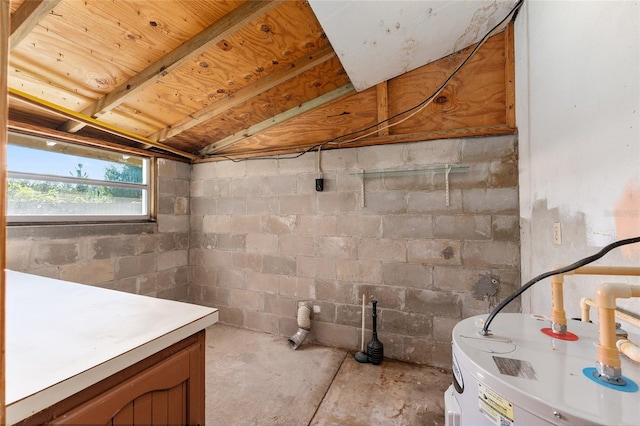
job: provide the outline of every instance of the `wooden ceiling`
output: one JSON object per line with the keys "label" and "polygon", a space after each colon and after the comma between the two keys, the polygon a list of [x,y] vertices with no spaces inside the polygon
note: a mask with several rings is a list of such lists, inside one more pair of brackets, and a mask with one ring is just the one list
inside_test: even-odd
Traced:
{"label": "wooden ceiling", "polygon": [[307,1],[114,0],[12,0],[8,85],[10,130],[99,144],[115,148],[196,162],[305,152],[320,145],[329,148],[515,132],[513,85],[513,44],[509,29],[491,37],[429,105],[410,118],[399,113],[425,101],[468,55],[471,47],[357,94]]}

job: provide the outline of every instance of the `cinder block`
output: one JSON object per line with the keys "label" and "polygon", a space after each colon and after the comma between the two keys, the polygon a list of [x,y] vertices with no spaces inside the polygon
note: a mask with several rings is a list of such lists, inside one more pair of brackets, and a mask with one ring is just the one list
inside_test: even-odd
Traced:
{"label": "cinder block", "polygon": [[246,312],[253,311],[263,311],[264,307],[264,295],[257,292],[238,289],[230,289],[230,306],[239,309],[241,309]]}
{"label": "cinder block", "polygon": [[272,274],[291,275],[295,275],[297,270],[296,258],[291,256],[283,256],[265,255],[263,258],[263,272]]}
{"label": "cinder block", "polygon": [[373,237],[378,238],[382,236],[382,216],[376,215],[342,215],[337,223],[337,234],[340,235]]}
{"label": "cinder block", "polygon": [[258,254],[242,252],[235,252],[231,254],[231,266],[235,269],[240,269],[254,271],[259,273],[262,269],[262,255]]}
{"label": "cinder block", "polygon": [[199,302],[207,306],[216,307],[229,307],[230,289],[218,287],[200,286],[200,297]]}
{"label": "cinder block", "polygon": [[278,160],[274,159],[255,159],[250,162],[250,166],[246,168],[246,173],[247,177],[261,177],[269,175],[273,175],[277,173],[278,167]]}
{"label": "cinder block", "polygon": [[298,218],[296,229],[299,235],[314,236],[332,236],[336,234],[337,226],[337,217],[334,215],[317,216],[313,215],[300,215]]}
{"label": "cinder block", "polygon": [[261,193],[265,195],[277,195],[275,196],[290,194],[296,194],[297,186],[297,182],[295,177],[288,176],[284,175],[285,176],[264,176],[259,179],[260,183],[259,188],[262,187]]}
{"label": "cinder block", "polygon": [[502,240],[516,242],[520,242],[520,232],[519,217],[515,216],[504,216],[494,215],[492,218],[492,236],[494,240]]}
{"label": "cinder block", "polygon": [[460,162],[461,154],[461,146],[463,142],[461,139],[439,139],[415,143],[406,145],[407,164],[414,166],[415,169],[423,168],[427,169],[431,167],[447,164],[456,164]]}
{"label": "cinder block", "polygon": [[203,225],[202,231],[206,233],[228,233],[232,231],[231,226],[231,215],[204,215],[202,227]]}
{"label": "cinder block", "polygon": [[[490,172],[488,163],[473,163],[468,165],[468,169],[467,170],[449,174],[449,184],[450,188],[460,189],[485,188],[490,187]],[[438,189],[446,189],[446,181],[443,174],[437,176],[435,188]]]}
{"label": "cinder block", "polygon": [[188,181],[191,177],[191,164],[187,162],[176,162],[175,168],[176,178]]}
{"label": "cinder block", "polygon": [[136,254],[136,236],[133,235],[129,236],[118,235],[120,236],[110,237],[98,238],[93,241],[93,245],[94,259],[106,259],[116,257],[130,256]]}
{"label": "cinder block", "polygon": [[513,268],[519,266],[519,247],[517,243],[506,241],[464,241],[462,249],[462,255],[463,265],[474,267]]}
{"label": "cinder block", "polygon": [[490,184],[492,188],[505,187],[518,187],[519,181],[519,173],[517,161],[494,161],[490,163]]}
{"label": "cinder block", "polygon": [[189,297],[188,290],[189,289],[188,285],[177,286],[172,288],[156,292],[156,297],[158,298],[189,303],[190,299]]}
{"label": "cinder block", "polygon": [[176,171],[176,167],[177,163],[171,160],[159,158],[157,161],[157,165],[158,175],[163,177],[170,178],[174,178],[177,176]]}
{"label": "cinder block", "polygon": [[397,262],[383,264],[383,284],[387,285],[414,288],[426,289],[432,287],[432,267],[421,264],[413,264]]}
{"label": "cinder block", "polygon": [[220,250],[243,251],[246,247],[246,235],[242,234],[219,234],[217,237],[217,243],[216,247]]}
{"label": "cinder block", "polygon": [[92,285],[94,284],[110,282],[114,279],[114,259],[108,259],[98,260],[85,263],[79,263],[59,266],[59,275],[60,279],[73,282]]}
{"label": "cinder block", "polygon": [[[278,214],[280,211],[280,203],[278,197],[268,196],[270,197],[260,196],[254,196],[247,198],[246,204],[247,206],[247,214]],[[289,212],[282,212],[285,213]]]}
{"label": "cinder block", "polygon": [[277,294],[278,292],[279,282],[278,275],[261,273],[252,271],[247,271],[245,274],[246,285],[246,289],[264,293],[267,294]]}
{"label": "cinder block", "polygon": [[241,309],[229,307],[219,307],[219,319],[221,323],[226,324],[233,325],[239,327],[244,327],[244,318],[245,312]]}
{"label": "cinder block", "polygon": [[115,290],[121,291],[134,294],[137,294],[137,277],[130,277],[128,278],[120,279],[113,282],[112,288]]}
{"label": "cinder block", "polygon": [[446,205],[447,196],[445,190],[423,191],[408,191],[407,213],[440,213],[455,214],[462,211],[462,191],[459,189],[450,189],[449,194],[449,206]]}
{"label": "cinder block", "polygon": [[174,200],[174,208],[173,213],[177,215],[185,215],[189,214],[189,198],[187,197],[176,197]]}
{"label": "cinder block", "polygon": [[358,344],[359,342],[358,329],[353,327],[336,324],[325,322],[313,322],[311,333],[314,341],[321,344],[328,346],[354,349],[359,348]]}
{"label": "cinder block", "polygon": [[488,189],[472,189],[463,191],[463,211],[473,213],[484,213],[499,214],[512,213],[514,214],[518,212],[518,188],[490,188]]}
{"label": "cinder block", "polygon": [[399,262],[406,261],[407,256],[406,249],[406,241],[401,239],[390,239],[362,238],[358,247],[358,255],[359,259],[374,260],[380,260],[390,262],[394,261]]}
{"label": "cinder block", "polygon": [[183,197],[188,198],[190,190],[189,182],[190,181],[186,180],[179,179],[175,181],[175,196],[178,197]]}
{"label": "cinder block", "polygon": [[388,145],[380,145],[373,147],[367,147],[359,148],[357,152],[358,162],[357,167],[366,171],[372,171],[398,168],[404,166],[406,162],[405,144],[392,144]]}
{"label": "cinder block", "polygon": [[315,202],[316,198],[315,195],[284,195],[279,197],[279,205],[280,203],[279,212],[280,214],[289,215],[312,214],[315,210]]}
{"label": "cinder block", "polygon": [[317,249],[317,255],[321,257],[356,259],[357,257],[357,246],[355,240],[350,237],[316,237]]}
{"label": "cinder block", "polygon": [[436,266],[433,273],[433,281],[435,289],[451,292],[464,293],[473,291],[473,288],[483,275],[489,273],[488,270],[480,268],[468,268]]}
{"label": "cinder block", "polygon": [[156,246],[158,251],[170,251],[176,248],[174,236],[174,233],[166,233],[162,234],[155,234],[156,236],[157,242]]}
{"label": "cinder block", "polygon": [[298,265],[297,273],[299,276],[306,277],[324,279],[336,279],[336,259],[330,258],[320,258],[299,256],[297,259],[297,267]]}
{"label": "cinder block", "polygon": [[[303,155],[295,159],[283,159],[278,161],[278,173],[281,175],[296,175],[302,173],[307,173],[316,170],[317,164],[317,157],[315,154],[311,153],[306,155]],[[325,155],[325,152],[320,155]]]}
{"label": "cinder block", "polygon": [[414,313],[409,313],[388,309],[382,309],[380,317],[381,331],[388,333],[393,333],[407,336],[428,337],[432,337],[432,320],[430,315],[426,315]]}
{"label": "cinder block", "polygon": [[264,298],[264,304],[265,312],[268,313],[280,316],[295,318],[297,318],[297,312],[298,308],[296,299],[273,294],[266,294]]}
{"label": "cinder block", "polygon": [[155,272],[157,267],[156,254],[153,253],[134,256],[130,256],[116,259],[115,279],[119,279],[132,277],[149,273]]}
{"label": "cinder block", "polygon": [[364,208],[362,212],[365,214],[402,214],[407,212],[407,206],[406,191],[375,191],[377,192],[368,191],[365,185],[364,202]]}
{"label": "cinder block", "polygon": [[[353,327],[361,328],[361,321],[362,309],[361,305],[351,305],[341,304],[336,306],[336,323]],[[372,317],[369,315],[365,312],[365,316]],[[371,327],[369,325],[369,330]],[[366,346],[366,339],[365,344]]]}
{"label": "cinder block", "polygon": [[421,263],[429,265],[461,265],[460,241],[447,240],[420,240],[412,240],[407,242],[408,257],[408,261],[414,263]]}
{"label": "cinder block", "polygon": [[6,242],[6,265],[8,269],[19,271],[23,271],[27,270],[29,266],[31,241],[18,242],[8,240]]}
{"label": "cinder block", "polygon": [[225,269],[230,267],[231,263],[231,253],[217,250],[202,250],[202,259],[203,265],[210,268],[214,268]]}
{"label": "cinder block", "polygon": [[196,286],[202,286],[207,287],[215,285],[217,281],[217,270],[213,268],[209,268],[204,266],[195,265],[191,265],[190,270],[190,284]]}
{"label": "cinder block", "polygon": [[397,216],[386,216],[382,218],[383,236],[385,238],[409,238],[413,239],[428,238],[432,238],[434,234],[434,230],[432,218],[430,215],[399,215]]}
{"label": "cinder block", "polygon": [[179,232],[189,232],[189,216],[185,215],[181,216],[159,214],[157,219],[158,221],[158,231],[162,233]]}
{"label": "cinder block", "polygon": [[203,180],[194,180],[190,182],[190,197],[192,198],[199,197],[203,197],[204,195],[204,189]]}
{"label": "cinder block", "polygon": [[281,255],[296,256],[311,256],[315,255],[315,242],[314,237],[306,236],[301,236],[289,234],[283,234],[279,236],[279,251]]}
{"label": "cinder block", "polygon": [[213,170],[214,175],[211,177],[222,178],[240,178],[246,176],[249,162],[241,162],[223,161],[219,161],[214,163],[207,163]]}
{"label": "cinder block", "polygon": [[216,205],[218,214],[226,214],[230,215],[241,214],[246,214],[246,197],[234,197],[232,198],[218,198]]}
{"label": "cinder block", "polygon": [[292,215],[269,215],[264,217],[264,232],[270,234],[288,234],[292,233],[295,229],[296,223],[296,216]]}
{"label": "cinder block", "polygon": [[231,231],[236,234],[249,234],[251,233],[256,234],[261,232],[261,215],[232,215],[231,218]]}
{"label": "cinder block", "polygon": [[321,151],[321,164],[323,172],[337,171],[340,172],[346,170],[353,170],[357,167],[358,153],[358,149],[350,148],[343,148],[345,149],[325,150]]}
{"label": "cinder block", "polygon": [[516,147],[517,143],[517,135],[502,135],[500,136],[490,136],[478,138],[469,138],[462,141],[461,148],[461,157],[463,162],[484,162],[493,161],[497,159],[517,159]]}
{"label": "cinder block", "polygon": [[156,252],[157,248],[157,238],[156,234],[142,234],[137,236],[136,249],[134,254],[144,254]]}
{"label": "cinder block", "polygon": [[251,253],[272,254],[278,253],[278,236],[271,234],[246,234],[246,250]]}
{"label": "cinder block", "polygon": [[233,270],[229,269],[218,269],[216,273],[216,280],[215,285],[221,287],[231,288],[236,289],[246,289],[246,276],[244,271]]}
{"label": "cinder block", "polygon": [[278,317],[272,314],[261,312],[246,311],[245,314],[245,319],[244,326],[249,329],[272,334],[278,334]]}
{"label": "cinder block", "polygon": [[192,165],[191,172],[191,177],[192,181],[208,179],[211,179],[215,177],[215,171],[213,166],[209,163],[198,163]]}
{"label": "cinder block", "polygon": [[158,270],[165,270],[172,269],[188,265],[188,254],[187,250],[175,250],[177,251],[161,252],[157,254],[157,258]]}
{"label": "cinder block", "polygon": [[297,323],[296,319],[292,318],[284,317],[278,317],[278,334],[281,336],[292,336],[297,330]]}
{"label": "cinder block", "polygon": [[174,200],[175,198],[173,194],[161,194],[158,196],[157,209],[157,214],[170,215],[174,214]]}
{"label": "cinder block", "polygon": [[434,224],[433,235],[437,238],[442,238],[460,240],[485,240],[491,238],[491,215],[453,215],[445,216],[439,215],[434,217]]}
{"label": "cinder block", "polygon": [[434,316],[433,321],[433,338],[436,342],[449,343],[450,345],[452,338],[452,331],[455,326],[461,319],[461,318],[442,317],[438,316]]}
{"label": "cinder block", "polygon": [[357,289],[357,294],[360,296],[358,300],[361,300],[362,294],[365,294],[365,299],[367,303],[367,306],[371,307],[370,301],[374,299],[378,301],[378,310],[386,309],[399,310],[404,310],[407,290],[403,287],[380,286],[372,285],[359,285]]}
{"label": "cinder block", "polygon": [[266,195],[270,196],[274,194],[268,193],[264,193],[262,185],[262,178],[254,177],[250,177],[252,178],[233,179],[229,182],[229,186],[230,194],[228,197],[245,198],[250,198],[254,196]]}
{"label": "cinder block", "polygon": [[454,294],[449,294],[439,291],[411,289],[407,289],[406,300],[406,310],[410,312],[442,317],[454,318],[458,320],[461,319],[462,306],[458,295]]}
{"label": "cinder block", "polygon": [[317,193],[317,212],[320,214],[349,214],[358,211],[359,207],[359,197],[354,193],[347,192],[345,193],[327,192]]}
{"label": "cinder block", "polygon": [[283,296],[294,297],[300,300],[316,299],[315,284],[315,280],[311,278],[307,278],[298,276],[284,276],[280,275],[279,280],[278,293]]}
{"label": "cinder block", "polygon": [[441,368],[451,369],[452,351],[452,347],[450,343],[445,343],[435,342],[432,347],[431,365]]}
{"label": "cinder block", "polygon": [[172,177],[165,177],[159,176],[157,180],[158,184],[157,188],[158,194],[163,195],[174,196],[176,193],[175,186],[176,180]]}
{"label": "cinder block", "polygon": [[[404,358],[405,346],[405,337],[400,335],[387,333],[378,331],[378,336],[379,340],[383,343],[384,347],[384,358],[390,358],[396,360],[402,361],[406,361]],[[372,335],[371,333],[365,333],[364,344],[365,342],[365,351],[368,341],[371,339]]]}
{"label": "cinder block", "polygon": [[356,289],[353,284],[340,281],[317,279],[315,286],[315,292],[317,300],[322,301],[328,301],[345,304],[357,304],[357,299],[355,293]]}
{"label": "cinder block", "polygon": [[349,259],[336,259],[337,279],[341,281],[346,281],[362,283],[377,284],[382,283],[382,261],[373,261]]}
{"label": "cinder block", "polygon": [[203,192],[203,197],[208,198],[228,198],[232,196],[231,184],[232,180],[230,179],[215,179],[211,180],[205,180],[203,183],[204,187]]}
{"label": "cinder block", "polygon": [[79,260],[78,243],[70,242],[59,242],[53,241],[51,242],[39,242],[35,245],[33,261],[35,265],[63,265],[77,262]]}
{"label": "cinder block", "polygon": [[216,213],[217,209],[216,198],[191,198],[190,203],[190,210],[192,215],[212,215]]}
{"label": "cinder block", "polygon": [[[433,365],[432,361],[433,343],[431,339],[414,337],[408,336],[410,337],[403,337],[404,343],[404,352],[402,360],[416,364],[427,365]],[[451,368],[451,359],[450,357],[448,368]]]}

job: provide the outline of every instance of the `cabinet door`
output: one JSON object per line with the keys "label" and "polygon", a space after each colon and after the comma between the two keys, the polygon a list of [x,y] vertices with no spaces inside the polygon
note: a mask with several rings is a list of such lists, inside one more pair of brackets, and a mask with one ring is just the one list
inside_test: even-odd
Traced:
{"label": "cabinet door", "polygon": [[198,347],[190,347],[151,367],[67,413],[51,421],[52,424],[97,424],[120,425],[178,425],[200,423],[200,419],[195,422],[193,417],[199,418],[199,414],[189,412],[193,409],[191,398],[200,399],[197,391],[200,387],[201,377],[192,377],[193,367],[199,372]]}

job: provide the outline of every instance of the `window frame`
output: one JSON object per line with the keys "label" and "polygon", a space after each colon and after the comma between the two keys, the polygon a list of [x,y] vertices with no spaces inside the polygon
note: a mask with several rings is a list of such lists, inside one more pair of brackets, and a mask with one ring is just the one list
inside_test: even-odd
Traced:
{"label": "window frame", "polygon": [[[156,175],[156,158],[133,150],[112,149],[98,144],[86,144],[81,141],[75,142],[66,138],[62,139],[41,134],[37,135],[12,130],[8,131],[8,145],[19,146],[46,151],[42,149],[11,142],[11,138],[13,134],[20,137],[43,141],[48,145],[47,141],[54,141],[61,144],[75,146],[87,152],[93,151],[110,153],[118,155],[136,157],[142,159],[143,183],[122,182],[46,174],[9,170],[7,165],[7,186],[10,179],[30,180],[52,182],[141,190],[142,194],[142,202],[145,214],[135,215],[95,215],[91,214],[53,215],[12,215],[7,211],[6,217],[8,226],[17,225],[71,224],[82,223],[86,224],[93,223],[105,224],[122,223],[142,223],[155,222],[156,210]],[[95,157],[87,156],[89,158],[101,159],[97,154]],[[10,200],[7,194],[6,203]]]}

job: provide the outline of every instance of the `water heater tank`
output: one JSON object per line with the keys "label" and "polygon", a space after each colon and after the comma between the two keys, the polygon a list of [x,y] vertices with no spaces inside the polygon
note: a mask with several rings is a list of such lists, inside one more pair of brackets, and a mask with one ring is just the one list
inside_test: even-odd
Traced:
{"label": "water heater tank", "polygon": [[[623,377],[627,383],[624,387],[601,382],[592,375],[596,362],[596,348],[598,341],[598,328],[596,324],[574,321],[569,322],[568,330],[579,338],[573,341],[554,338],[540,331],[548,326],[548,320],[536,315],[504,313],[496,316],[491,325],[491,336],[483,336],[479,334],[486,316],[478,316],[465,319],[456,325],[452,333],[454,382],[445,393],[445,409],[446,425],[496,425],[501,426],[524,425],[640,425],[640,365],[621,355]],[[637,343],[640,339],[637,335],[630,334],[630,339]]]}

